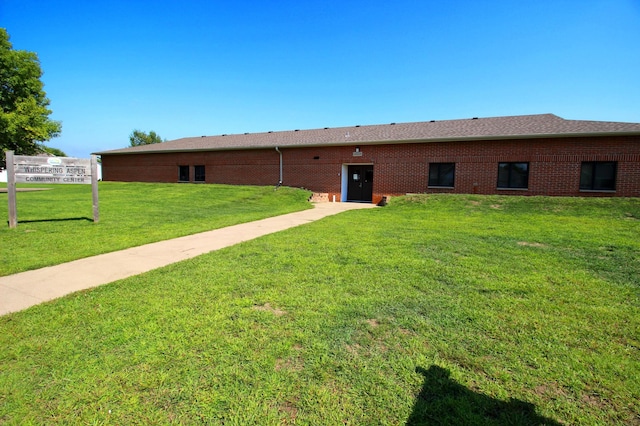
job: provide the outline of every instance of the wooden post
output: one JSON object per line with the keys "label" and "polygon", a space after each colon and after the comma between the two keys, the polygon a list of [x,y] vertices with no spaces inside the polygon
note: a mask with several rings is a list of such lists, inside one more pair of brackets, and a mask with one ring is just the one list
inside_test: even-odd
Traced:
{"label": "wooden post", "polygon": [[14,151],[6,151],[6,160],[8,195],[9,223],[9,228],[17,228],[17,217],[16,194],[15,169],[14,166]]}
{"label": "wooden post", "polygon": [[91,178],[92,190],[93,212],[93,219],[94,223],[99,222],[99,207],[98,184],[98,164],[96,155],[91,155]]}

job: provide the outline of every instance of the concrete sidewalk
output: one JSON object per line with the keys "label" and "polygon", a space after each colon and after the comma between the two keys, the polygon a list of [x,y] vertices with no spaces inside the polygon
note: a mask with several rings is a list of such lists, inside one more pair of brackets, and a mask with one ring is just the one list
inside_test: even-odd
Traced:
{"label": "concrete sidewalk", "polygon": [[376,207],[372,204],[350,203],[317,203],[315,208],[215,230],[146,245],[78,260],[67,263],[8,276],[0,277],[0,315],[22,310],[34,305],[57,298],[76,291],[94,287],[139,274],[173,263],[269,234],[307,223],[348,210]]}

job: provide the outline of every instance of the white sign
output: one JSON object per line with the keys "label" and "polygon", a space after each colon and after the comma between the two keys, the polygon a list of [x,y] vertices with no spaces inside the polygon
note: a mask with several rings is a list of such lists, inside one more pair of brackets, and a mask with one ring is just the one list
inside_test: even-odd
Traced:
{"label": "white sign", "polygon": [[92,184],[93,219],[96,224],[99,220],[98,175],[97,156],[92,154],[91,159],[82,159],[67,157],[46,157],[16,156],[13,151],[6,151],[8,202],[9,228],[17,228],[17,216],[16,183]]}
{"label": "white sign", "polygon": [[91,160],[67,157],[45,157],[23,156],[14,155],[15,173],[15,183],[38,183],[71,184],[92,184],[91,167]]}

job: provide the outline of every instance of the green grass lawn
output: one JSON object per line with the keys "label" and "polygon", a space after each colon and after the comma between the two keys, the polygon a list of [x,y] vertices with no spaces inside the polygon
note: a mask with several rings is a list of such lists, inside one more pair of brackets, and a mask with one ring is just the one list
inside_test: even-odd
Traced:
{"label": "green grass lawn", "polygon": [[640,239],[640,199],[446,196],[397,198],[386,208],[351,211],[67,297],[0,318],[0,423],[149,424],[481,424],[639,424],[640,402]]}
{"label": "green grass lawn", "polygon": [[[308,191],[283,187],[275,191],[273,187],[211,185],[159,184],[99,182],[100,221],[93,224],[91,185],[34,185],[20,184],[18,188],[48,188],[43,192],[17,192],[18,227],[13,229],[0,225],[0,276],[65,262],[85,257],[255,220],[310,208]],[[0,193],[0,215],[5,225],[8,220],[7,193]]]}

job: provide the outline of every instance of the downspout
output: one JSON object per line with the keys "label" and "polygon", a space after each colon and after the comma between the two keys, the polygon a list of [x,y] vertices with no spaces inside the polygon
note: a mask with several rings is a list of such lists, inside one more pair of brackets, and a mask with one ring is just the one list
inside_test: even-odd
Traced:
{"label": "downspout", "polygon": [[283,160],[282,153],[276,145],[275,149],[279,154],[280,159],[279,164],[279,181],[276,187],[277,188],[281,186],[283,181]]}

